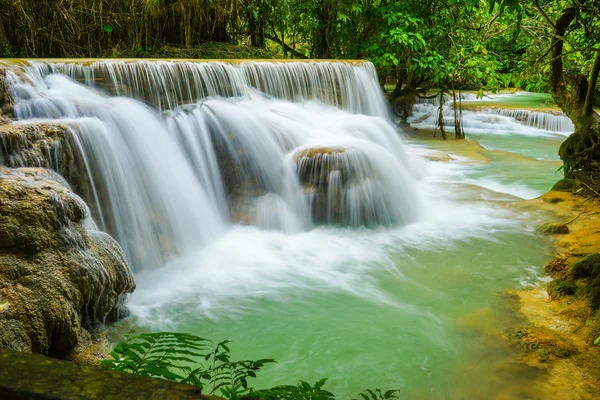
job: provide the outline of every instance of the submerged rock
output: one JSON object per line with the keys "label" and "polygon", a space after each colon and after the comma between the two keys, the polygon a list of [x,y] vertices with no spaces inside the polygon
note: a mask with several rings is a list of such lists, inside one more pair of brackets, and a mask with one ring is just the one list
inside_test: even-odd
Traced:
{"label": "submerged rock", "polygon": [[102,331],[104,322],[119,308],[125,294],[133,292],[135,285],[124,255],[119,246],[109,235],[95,230],[85,203],[68,189],[64,180],[53,171],[35,168],[9,169],[0,167],[0,347],[61,357],[76,346],[82,350]]}

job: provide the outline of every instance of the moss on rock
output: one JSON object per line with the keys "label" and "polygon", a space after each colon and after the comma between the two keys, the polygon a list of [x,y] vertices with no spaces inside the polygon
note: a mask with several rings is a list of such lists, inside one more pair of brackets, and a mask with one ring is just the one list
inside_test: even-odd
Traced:
{"label": "moss on rock", "polygon": [[571,280],[561,279],[557,279],[550,282],[547,287],[547,291],[549,295],[553,298],[558,298],[562,297],[566,295],[573,295],[576,293],[577,287],[576,283]]}
{"label": "moss on rock", "polygon": [[54,172],[43,169],[27,168],[12,170],[0,167],[0,304],[4,305],[0,314],[0,347],[23,351],[60,356],[79,344],[83,351],[86,341],[102,330],[103,324],[122,300],[124,294],[132,292],[135,285],[124,255],[118,244],[108,234],[86,229],[89,223],[87,207],[83,201],[66,187],[63,179]]}
{"label": "moss on rock", "polygon": [[17,400],[26,399],[59,399],[82,400],[96,399],[109,400],[171,400],[194,399],[217,400],[219,398],[201,395],[201,389],[195,386],[131,374],[126,372],[113,371],[95,366],[81,365],[60,360],[50,359],[45,357],[3,350],[0,351],[0,398]]}
{"label": "moss on rock", "polygon": [[573,179],[565,178],[560,180],[554,185],[552,189],[553,191],[557,191],[572,192],[577,190],[581,187],[581,183],[576,179]]}
{"label": "moss on rock", "polygon": [[569,229],[565,224],[557,223],[546,223],[539,227],[538,229],[541,233],[550,234],[567,234],[569,233]]}
{"label": "moss on rock", "polygon": [[596,253],[588,256],[573,265],[571,272],[577,278],[587,278],[586,291],[589,298],[592,309],[597,310],[600,306],[600,253]]}

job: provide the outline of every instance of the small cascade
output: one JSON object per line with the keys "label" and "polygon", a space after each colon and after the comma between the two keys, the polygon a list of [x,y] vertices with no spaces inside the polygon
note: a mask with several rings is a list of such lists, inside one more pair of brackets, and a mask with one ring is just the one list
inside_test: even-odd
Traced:
{"label": "small cascade", "polygon": [[496,108],[489,108],[483,113],[495,114],[508,117],[524,124],[525,125],[552,132],[567,133],[572,133],[575,128],[571,120],[561,112],[546,112],[527,110]]}
{"label": "small cascade", "polygon": [[414,186],[415,160],[409,160],[395,127],[389,119],[384,97],[378,86],[373,66],[369,63],[317,62],[302,63],[290,62],[223,63],[102,61],[89,64],[34,62],[23,67],[26,80],[11,74],[11,90],[15,98],[14,115],[23,123],[48,123],[65,125],[83,178],[89,191],[81,194],[90,206],[100,228],[110,233],[119,241],[135,271],[152,270],[196,252],[237,224],[254,225],[262,229],[294,233],[305,231],[322,224],[356,227],[407,224],[419,217],[420,207]]}
{"label": "small cascade", "polygon": [[[557,133],[563,135],[568,135],[574,131],[574,126],[569,118],[559,111],[538,111],[522,109],[505,108],[494,106],[494,99],[477,99],[475,94],[461,93],[461,99],[470,103],[468,107],[463,107],[463,128],[472,133],[495,132],[525,134],[538,134]],[[439,97],[423,99],[418,98],[408,122],[415,127],[430,129],[435,129],[438,124],[440,102]],[[445,128],[452,130],[454,126],[454,111],[451,96],[444,95],[443,115]],[[476,110],[472,110],[473,104],[477,104]]]}

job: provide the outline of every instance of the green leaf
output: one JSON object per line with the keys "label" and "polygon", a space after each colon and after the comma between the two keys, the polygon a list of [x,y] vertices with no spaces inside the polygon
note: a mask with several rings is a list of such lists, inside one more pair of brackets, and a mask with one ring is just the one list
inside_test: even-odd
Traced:
{"label": "green leaf", "polygon": [[105,25],[103,28],[105,32],[110,33],[114,32],[113,31],[113,27],[110,25]]}

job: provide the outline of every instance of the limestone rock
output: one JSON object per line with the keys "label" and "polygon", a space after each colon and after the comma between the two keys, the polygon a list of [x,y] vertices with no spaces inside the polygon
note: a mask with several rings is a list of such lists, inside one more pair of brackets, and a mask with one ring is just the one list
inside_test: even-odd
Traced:
{"label": "limestone rock", "polygon": [[[0,166],[5,166],[11,168],[18,168],[27,167],[52,169],[65,178],[73,192],[80,196],[92,207],[91,213],[98,220],[101,211],[95,208],[96,203],[94,199],[96,195],[105,201],[106,195],[102,190],[94,190],[85,163],[85,159],[79,152],[68,127],[60,124],[36,123],[11,123],[0,126]],[[108,205],[108,200],[102,203]]]}
{"label": "limestone rock", "polygon": [[13,100],[9,90],[9,85],[6,78],[7,70],[0,62],[0,125],[10,122],[10,117],[12,116]]}
{"label": "limestone rock", "polygon": [[28,167],[50,168],[68,178],[74,168],[74,157],[67,139],[67,128],[61,125],[41,124],[6,124],[0,126],[0,164],[11,168]]}
{"label": "limestone rock", "polygon": [[124,295],[133,291],[135,285],[124,255],[118,244],[107,234],[93,230],[85,203],[68,189],[64,180],[53,171],[35,168],[9,169],[0,167],[0,347],[35,353],[61,356],[72,347],[85,345],[85,339],[101,331],[105,321],[122,301]]}
{"label": "limestone rock", "polygon": [[296,165],[296,169],[299,181],[308,197],[313,222],[320,224],[335,224],[349,226],[367,226],[386,225],[392,223],[386,213],[387,205],[383,189],[377,179],[377,175],[370,161],[360,149],[341,147],[312,147],[299,150],[291,157]]}

